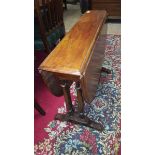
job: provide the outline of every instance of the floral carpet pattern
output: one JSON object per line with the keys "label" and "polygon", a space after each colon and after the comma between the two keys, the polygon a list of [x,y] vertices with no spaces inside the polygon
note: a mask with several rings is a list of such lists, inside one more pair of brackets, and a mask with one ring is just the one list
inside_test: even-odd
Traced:
{"label": "floral carpet pattern", "polygon": [[[103,64],[103,66],[111,70],[111,74],[101,73],[100,83],[99,83],[95,98],[91,104],[85,104],[85,113],[90,119],[94,120],[103,124],[104,128],[102,132],[80,125],[76,125],[68,122],[61,122],[57,120],[51,121],[45,129],[49,136],[49,137],[42,142],[35,145],[34,148],[35,155],[114,155],[118,154],[119,149],[121,141],[121,49],[121,35],[106,35],[106,43],[105,58]],[[66,108],[64,103],[64,106],[58,109],[58,113],[66,113]],[[74,83],[71,88],[71,93],[72,91],[73,96],[77,96]],[[72,103],[76,106],[77,104],[75,98]]]}

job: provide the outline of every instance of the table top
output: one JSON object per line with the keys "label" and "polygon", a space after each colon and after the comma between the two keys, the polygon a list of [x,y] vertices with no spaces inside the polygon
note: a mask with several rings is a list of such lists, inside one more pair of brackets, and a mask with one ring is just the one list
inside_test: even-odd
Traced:
{"label": "table top", "polygon": [[102,27],[103,23],[106,19],[107,13],[105,10],[94,10],[90,11],[87,11],[84,15],[83,14],[79,20],[73,27],[65,36],[61,41],[56,47],[47,57],[41,64],[39,68],[41,70],[49,71],[55,73],[68,75],[79,76],[77,77],[82,76],[86,67],[92,52],[91,52],[94,46],[94,44]]}

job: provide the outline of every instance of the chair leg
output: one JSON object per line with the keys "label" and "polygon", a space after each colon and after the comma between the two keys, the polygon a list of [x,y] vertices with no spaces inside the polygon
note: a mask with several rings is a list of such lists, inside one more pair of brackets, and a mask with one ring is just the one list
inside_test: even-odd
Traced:
{"label": "chair leg", "polygon": [[44,116],[46,113],[38,103],[34,102],[34,106],[37,111],[42,115]]}
{"label": "chair leg", "polygon": [[67,1],[65,0],[63,0],[65,6],[65,10],[67,10]]}

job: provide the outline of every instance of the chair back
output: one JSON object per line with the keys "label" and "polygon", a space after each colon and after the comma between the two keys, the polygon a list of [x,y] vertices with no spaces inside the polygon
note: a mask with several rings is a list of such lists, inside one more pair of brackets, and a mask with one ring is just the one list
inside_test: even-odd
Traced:
{"label": "chair back", "polygon": [[63,17],[63,0],[35,0],[35,8],[34,6],[35,14],[35,18],[37,21],[39,25],[40,32],[42,40],[47,51],[50,52],[50,47],[49,43],[47,39],[47,36],[52,32],[58,27],[60,26],[64,26]]}

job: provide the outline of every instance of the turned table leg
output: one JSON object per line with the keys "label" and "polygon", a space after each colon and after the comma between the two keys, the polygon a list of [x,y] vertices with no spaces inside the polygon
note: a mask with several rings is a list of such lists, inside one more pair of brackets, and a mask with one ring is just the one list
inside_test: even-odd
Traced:
{"label": "turned table leg", "polygon": [[69,84],[66,80],[62,80],[64,81],[61,81],[61,86],[63,89],[64,96],[66,104],[67,111],[70,113],[70,112],[74,112],[74,111],[71,98],[70,92],[70,88]]}
{"label": "turned table leg", "polygon": [[83,114],[84,110],[84,101],[83,100],[81,87],[79,82],[76,82],[77,98],[78,102],[78,112],[81,114]]}
{"label": "turned table leg", "polygon": [[55,117],[55,119],[62,121],[68,121],[78,124],[87,126],[95,129],[101,131],[103,130],[103,126],[99,123],[97,123],[91,120],[86,116],[85,116],[83,112],[84,112],[84,101],[83,99],[81,87],[79,82],[76,82],[77,95],[78,103],[78,112],[76,112],[74,111],[71,99],[69,85],[67,81],[62,81],[61,86],[62,86],[65,100],[67,109],[67,113],[65,114],[57,114]]}
{"label": "turned table leg", "polygon": [[74,113],[74,109],[72,103],[70,92],[70,86],[68,81],[64,80],[62,80],[60,86],[61,84],[61,88],[62,86],[65,101],[67,110],[67,114],[56,114],[55,119],[58,120],[65,121],[69,121],[69,116],[70,116]]}

